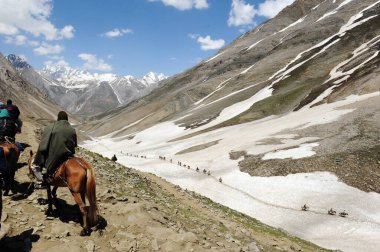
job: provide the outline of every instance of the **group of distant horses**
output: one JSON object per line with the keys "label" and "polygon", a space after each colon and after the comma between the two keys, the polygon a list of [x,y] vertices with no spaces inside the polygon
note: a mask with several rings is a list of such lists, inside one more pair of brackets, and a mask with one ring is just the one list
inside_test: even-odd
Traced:
{"label": "group of distant horses", "polygon": [[[53,181],[47,186],[48,208],[45,214],[52,215],[53,213],[53,204],[57,210],[59,207],[57,196],[57,191],[58,187],[68,187],[76,203],[79,207],[83,222],[83,228],[80,234],[83,236],[91,234],[91,227],[97,225],[98,221],[98,211],[96,197],[96,186],[93,168],[84,160],[78,157],[72,157],[59,166],[53,176]],[[17,165],[20,154],[20,152],[15,143],[8,141],[1,141],[0,146],[3,149],[4,157],[0,157],[6,160],[6,169],[2,171],[0,182],[1,189],[0,191],[4,190],[4,196],[8,195],[10,190],[14,191],[15,185],[15,173],[17,169]],[[34,182],[34,174],[31,169],[34,156],[31,150],[28,162],[29,172],[29,176]],[[1,220],[2,206],[2,198],[0,192],[0,218]],[[89,204],[86,208],[85,200],[86,196],[87,197]],[[53,186],[53,190],[51,190],[51,186]]]}
{"label": "group of distant horses", "polygon": [[[134,154],[127,153],[124,155],[131,157],[135,157],[140,158],[138,157],[144,158],[146,159],[147,157],[146,156]],[[184,167],[188,169],[191,169],[190,165],[183,164],[181,161],[177,161],[177,165],[181,167]],[[207,174],[209,176],[211,175],[211,171],[204,169],[203,170],[203,174]],[[159,160],[166,161],[166,157],[164,156],[159,156]],[[112,160],[117,160],[116,154],[114,154],[112,158]],[[199,167],[196,167],[195,171],[197,172],[201,172],[200,171]],[[221,183],[223,182],[222,178],[221,177],[217,180]],[[170,159],[169,162],[172,163],[173,163],[173,159]],[[122,151],[121,154],[123,154]]]}
{"label": "group of distant horses", "polygon": [[[348,216],[348,213],[344,210],[341,212],[339,212],[339,216],[344,218]],[[327,212],[328,215],[336,215],[336,211],[331,208],[331,210],[330,208]],[[301,208],[302,211],[309,211],[309,205],[308,207],[305,203]]]}

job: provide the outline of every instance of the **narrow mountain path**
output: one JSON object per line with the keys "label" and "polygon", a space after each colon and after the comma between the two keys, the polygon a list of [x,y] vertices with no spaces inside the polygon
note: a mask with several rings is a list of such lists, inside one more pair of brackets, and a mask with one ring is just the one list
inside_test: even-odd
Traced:
{"label": "narrow mountain path", "polygon": [[8,234],[0,242],[0,251],[141,251],[275,251],[279,250],[294,251],[325,251],[312,244],[291,236],[281,231],[265,225],[249,217],[222,206],[192,192],[185,191],[163,180],[152,174],[142,173],[115,163],[99,155],[80,149],[78,155],[84,157],[96,170],[97,195],[99,211],[102,219],[98,230],[94,230],[90,237],[80,237],[81,226],[79,212],[68,189],[63,187],[58,190],[58,197],[60,201],[60,211],[56,211],[55,217],[51,218],[45,215],[46,205],[39,205],[46,196],[46,192],[42,190],[37,190],[32,193],[27,190],[30,184],[26,163],[30,149],[36,150],[38,144],[36,135],[40,130],[40,125],[35,124],[31,119],[25,118],[25,125],[22,134],[18,136],[18,141],[31,145],[21,156],[19,162],[21,167],[16,174],[18,184],[16,193],[3,198],[4,205],[3,214],[3,222],[10,227]]}

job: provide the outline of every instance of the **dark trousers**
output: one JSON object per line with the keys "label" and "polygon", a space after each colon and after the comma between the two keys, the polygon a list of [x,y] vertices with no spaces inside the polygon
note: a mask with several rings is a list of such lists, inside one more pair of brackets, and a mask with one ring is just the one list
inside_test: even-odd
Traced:
{"label": "dark trousers", "polygon": [[34,158],[33,164],[37,165],[38,166],[42,169],[43,166],[44,168],[45,164],[45,155],[42,154],[44,153],[42,153],[38,151],[37,151]]}
{"label": "dark trousers", "polygon": [[[48,176],[49,175],[52,175],[58,169],[60,165],[72,156],[73,155],[66,154],[55,159],[46,167]],[[46,163],[46,158],[44,154],[40,152],[37,151],[35,158],[33,163],[38,166],[42,168],[43,167],[45,167]]]}

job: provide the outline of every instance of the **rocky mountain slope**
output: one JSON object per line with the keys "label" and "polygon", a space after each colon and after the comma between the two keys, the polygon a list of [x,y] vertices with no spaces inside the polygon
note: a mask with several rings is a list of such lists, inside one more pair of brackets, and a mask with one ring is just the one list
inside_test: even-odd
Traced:
{"label": "rocky mountain slope", "polygon": [[[85,142],[82,146],[109,157],[117,153],[120,162],[142,170],[152,172],[184,188],[189,188],[218,202],[325,247],[347,251],[377,251],[380,228],[380,216],[375,209],[380,206],[379,159],[378,153],[380,129],[379,125],[380,89],[379,63],[380,59],[380,0],[297,0],[276,16],[243,35],[221,50],[213,57],[180,74],[174,76],[150,94],[125,106],[95,117],[81,128],[93,136],[92,141]],[[325,215],[330,208],[350,211],[350,217],[343,220]],[[299,213],[300,206],[306,203],[312,207],[311,213]],[[133,155],[145,155],[150,158],[145,161],[134,160]],[[196,167],[210,171],[211,177],[196,171]]]}
{"label": "rocky mountain slope", "polygon": [[[20,77],[18,72],[3,55],[0,54],[0,100],[5,101],[10,98],[14,101],[14,103],[25,113],[21,113],[21,118],[29,117],[33,117],[40,120],[43,119],[50,119],[56,118],[57,113],[60,109],[58,105],[54,104],[47,96],[31,85],[27,81]],[[17,69],[28,67],[25,65],[19,65]]]}
{"label": "rocky mountain slope", "polygon": [[150,72],[141,79],[137,79],[132,76],[118,76],[111,74],[91,74],[87,71],[75,69],[67,66],[47,66],[40,71],[36,71],[23,59],[15,55],[11,54],[6,57],[15,67],[19,71],[20,75],[71,113],[86,116],[95,115],[128,103],[149,93],[159,86],[159,82],[168,78],[162,74]]}
{"label": "rocky mountain slope", "polygon": [[[86,159],[95,168],[99,211],[102,216],[98,231],[93,231],[90,237],[82,237],[78,235],[81,229],[79,212],[68,189],[62,188],[58,190],[58,196],[61,209],[55,213],[55,217],[46,217],[44,213],[48,206],[39,204],[46,197],[46,192],[42,190],[32,192],[28,189],[30,182],[25,164],[28,159],[29,148],[21,155],[20,164],[24,164],[17,172],[16,177],[17,183],[17,193],[4,198],[3,219],[3,226],[0,235],[7,231],[7,235],[0,241],[0,247],[2,251],[52,251],[56,252],[65,251],[218,251],[327,251],[312,244],[289,235],[282,231],[266,226],[254,219],[215,203],[193,192],[181,189],[151,174],[142,173],[113,162],[99,155],[80,149],[78,154]],[[36,133],[42,125],[26,119],[24,133],[18,136],[19,141],[30,144],[33,150],[37,148]]]}
{"label": "rocky mountain slope", "polygon": [[121,115],[137,115],[141,118],[154,112],[155,116],[145,119],[144,123],[150,126],[161,120],[173,119],[188,114],[190,110],[192,115],[178,122],[184,126],[196,125],[206,121],[210,122],[219,115],[222,110],[240,101],[246,100],[260,91],[268,91],[257,102],[248,104],[238,115],[231,116],[228,125],[255,120],[272,115],[280,115],[306,106],[324,102],[332,102],[343,98],[351,94],[362,94],[378,90],[377,84],[378,77],[377,73],[379,34],[379,5],[377,1],[338,1],[300,0],[285,9],[277,16],[243,35],[213,57],[186,71],[173,77],[160,88],[148,96],[103,118],[114,119],[115,127],[96,127],[93,134],[100,135],[111,132],[115,128],[121,128],[126,123],[116,120]]}

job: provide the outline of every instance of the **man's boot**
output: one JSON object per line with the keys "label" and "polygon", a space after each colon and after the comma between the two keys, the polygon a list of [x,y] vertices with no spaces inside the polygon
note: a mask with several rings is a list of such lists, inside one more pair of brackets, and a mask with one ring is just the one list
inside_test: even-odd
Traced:
{"label": "man's boot", "polygon": [[46,189],[47,187],[46,181],[45,183],[41,170],[41,169],[38,165],[32,164],[31,169],[34,174],[37,181],[34,185],[34,188],[37,189]]}
{"label": "man's boot", "polygon": [[42,182],[43,181],[43,177],[40,166],[36,165],[37,164],[32,164],[31,169],[34,175],[38,182]]}

